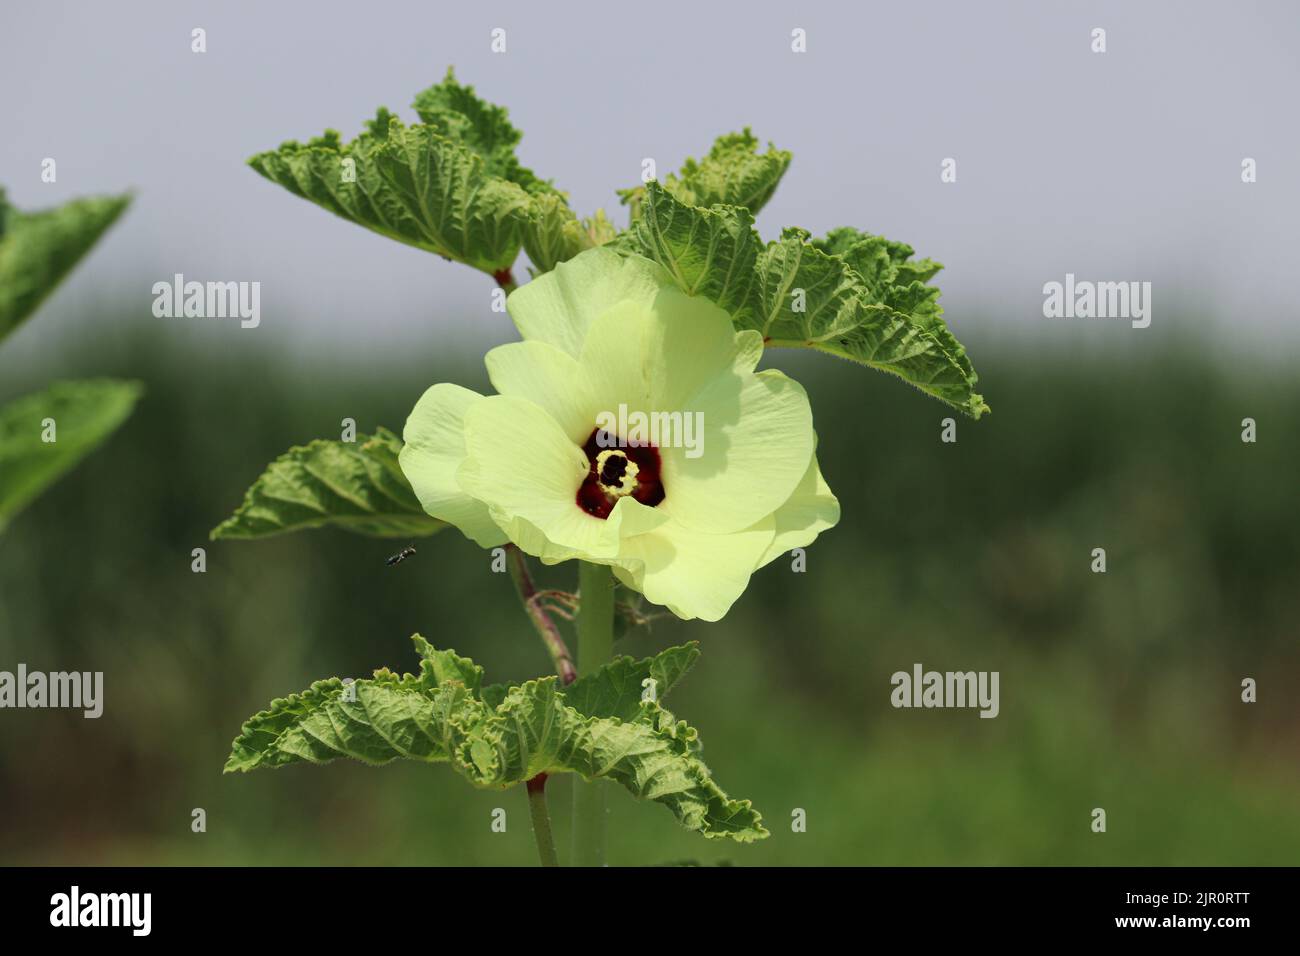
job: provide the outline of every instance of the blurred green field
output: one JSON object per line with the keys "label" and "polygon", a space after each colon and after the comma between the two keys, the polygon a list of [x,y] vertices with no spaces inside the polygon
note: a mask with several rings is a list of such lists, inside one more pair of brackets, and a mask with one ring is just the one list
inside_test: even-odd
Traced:
{"label": "blurred green field", "polygon": [[[1300,386],[1292,375],[1216,367],[1193,350],[1115,364],[1087,354],[1034,360],[971,345],[993,415],[978,423],[961,420],[955,446],[938,441],[943,407],[888,378],[824,358],[776,356],[812,395],[824,474],[842,501],[844,520],[810,549],[805,575],[780,560],[761,572],[720,625],[666,621],[623,642],[629,654],[699,638],[705,656],[668,704],[700,730],[714,775],[732,795],[752,798],[773,834],[756,847],[707,842],[678,828],[668,811],[612,792],[609,857],[614,865],[694,860],[740,864],[1294,864],[1300,861],[1300,716],[1293,691],[1300,674],[1300,520],[1295,503]],[[271,700],[326,676],[412,666],[411,632],[476,658],[496,681],[546,673],[548,660],[519,610],[507,575],[491,574],[488,556],[453,531],[421,543],[415,558],[389,569],[383,559],[402,545],[324,530],[253,543],[209,543],[207,532],[233,509],[266,463],[293,444],[337,435],[340,418],[398,429],[420,391],[439,379],[486,388],[479,357],[448,356],[429,333],[413,333],[402,361],[269,357],[235,329],[191,340],[171,328],[163,334],[106,332],[30,368],[0,363],[0,401],[56,375],[113,374],[144,380],[148,395],[116,438],[18,518],[0,542],[0,668],[104,670],[106,713],[94,722],[70,712],[6,711],[0,721],[0,862],[92,864],[534,864],[524,793],[475,792],[444,767],[331,765],[222,777],[221,767],[242,720]],[[1001,716],[981,721],[974,711],[892,710],[889,675],[916,662],[935,669],[1001,672]],[[568,779],[551,785],[563,853]],[[1092,548],[1107,548],[1109,573],[1089,573]],[[208,573],[190,573],[190,550],[208,548]],[[1241,678],[1258,680],[1259,703],[1240,703]],[[1240,442],[1240,420],[1259,421],[1259,443]],[[1107,809],[1108,833],[1090,832],[1092,807]],[[548,569],[543,579],[569,587],[575,568]],[[489,831],[492,808],[507,809],[507,833]],[[207,833],[189,831],[193,807],[207,810]],[[807,810],[807,833],[791,833],[791,809]]]}

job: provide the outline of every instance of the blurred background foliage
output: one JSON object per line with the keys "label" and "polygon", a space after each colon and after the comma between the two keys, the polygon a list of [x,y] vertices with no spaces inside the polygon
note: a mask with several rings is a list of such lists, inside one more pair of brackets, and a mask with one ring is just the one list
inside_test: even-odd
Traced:
{"label": "blurred background foliage", "polygon": [[[1206,342],[1123,361],[1084,349],[1038,358],[979,342],[973,317],[956,330],[970,344],[993,414],[978,424],[960,419],[956,445],[939,442],[944,407],[885,377],[817,356],[772,356],[811,392],[824,472],[845,508],[842,523],[811,547],[804,575],[783,559],[761,572],[721,624],[662,622],[621,642],[628,654],[699,638],[705,656],[668,705],[701,730],[706,758],[723,788],[758,805],[773,836],[752,848],[705,841],[678,828],[666,810],[611,792],[610,859],[615,865],[694,860],[743,864],[1284,864],[1300,859],[1296,622],[1300,619],[1300,522],[1295,505],[1300,384],[1283,370],[1213,361]],[[220,769],[242,721],[269,701],[324,677],[412,667],[411,632],[474,657],[495,681],[547,673],[548,661],[517,605],[508,576],[490,572],[489,556],[453,531],[417,543],[417,556],[391,569],[383,560],[405,544],[318,530],[255,543],[207,541],[266,464],[293,444],[338,435],[341,418],[399,429],[422,389],[444,379],[486,390],[480,355],[450,352],[433,330],[412,332],[399,359],[368,351],[359,319],[356,354],[327,357],[260,349],[258,334],[200,320],[116,322],[106,306],[101,323],[40,361],[0,367],[0,401],[57,376],[114,375],[144,380],[148,393],[123,431],[23,514],[0,541],[0,668],[104,670],[106,710],[98,721],[70,712],[14,710],[0,714],[0,862],[47,864],[534,864],[524,793],[474,792],[444,767],[332,765],[223,777]],[[1001,716],[890,708],[890,675],[917,662],[935,669],[1001,672]],[[549,791],[563,849],[569,780],[557,778]],[[574,567],[545,570],[543,581],[571,588]],[[1107,548],[1108,573],[1089,572],[1092,548]],[[1242,444],[1240,420],[1259,421],[1259,443]],[[1239,701],[1245,676],[1259,681],[1259,703]],[[191,573],[191,548],[207,548],[207,573]],[[1108,833],[1090,832],[1092,808],[1107,809]],[[507,833],[490,832],[492,808],[507,809]],[[207,810],[207,833],[191,833],[191,809]],[[807,810],[807,833],[791,833],[792,809]]]}

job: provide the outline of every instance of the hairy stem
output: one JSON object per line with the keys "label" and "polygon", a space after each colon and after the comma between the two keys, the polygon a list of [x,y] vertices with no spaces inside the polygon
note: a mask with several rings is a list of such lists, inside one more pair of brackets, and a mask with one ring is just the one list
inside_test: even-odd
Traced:
{"label": "hairy stem", "polygon": [[525,782],[528,797],[530,814],[533,832],[542,867],[558,867],[558,860],[545,794],[545,786],[548,774],[542,773]]}
{"label": "hairy stem", "polygon": [[547,649],[562,684],[572,683],[576,678],[577,672],[568,648],[557,626],[551,618],[543,602],[547,592],[538,592],[529,573],[526,556],[515,544],[506,544],[509,571],[524,608]]}
{"label": "hairy stem", "polygon": [[[578,665],[580,673],[584,675],[591,673],[611,660],[613,648],[614,596],[614,581],[610,567],[583,562],[579,564]],[[574,786],[573,851],[573,866],[603,866],[605,861],[605,788],[602,779],[587,783],[577,779]]]}

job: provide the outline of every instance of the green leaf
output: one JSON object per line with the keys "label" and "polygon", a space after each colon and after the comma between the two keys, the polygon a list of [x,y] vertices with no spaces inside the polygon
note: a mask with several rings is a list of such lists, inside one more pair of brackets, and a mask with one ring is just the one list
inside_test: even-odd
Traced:
{"label": "green leaf", "polygon": [[680,287],[689,294],[702,296],[714,301],[740,321],[757,310],[759,304],[756,298],[757,264],[762,245],[754,226],[752,213],[742,207],[724,206],[702,209],[679,202],[655,182],[647,186],[645,213],[613,243],[617,251],[642,255],[657,261],[671,273]]}
{"label": "green leaf", "polygon": [[423,123],[446,138],[467,148],[483,159],[487,174],[514,183],[531,193],[547,194],[554,192],[550,183],[538,179],[533,172],[520,164],[515,155],[515,149],[523,135],[508,121],[508,111],[503,107],[488,103],[477,96],[472,87],[458,84],[450,67],[442,82],[423,91],[416,96],[413,106]]}
{"label": "green leaf", "polygon": [[616,232],[600,210],[592,217],[580,221],[560,193],[549,193],[532,197],[529,207],[521,218],[521,238],[524,250],[533,266],[534,275],[545,273],[583,251],[611,240]]}
{"label": "green leaf", "polygon": [[8,205],[0,190],[0,339],[4,338],[32,313],[117,219],[132,200],[129,195],[77,199],[56,208],[28,213],[21,212]]}
{"label": "green leaf", "polygon": [[894,374],[926,393],[978,419],[989,408],[974,390],[977,377],[963,349],[933,310],[910,315],[887,303],[897,301],[891,288],[872,290],[843,258],[821,251],[802,230],[786,230],[780,241],[768,245],[758,264],[760,312],[744,327],[757,328],[770,346],[812,348]]}
{"label": "green leaf", "polygon": [[699,657],[698,642],[691,642],[685,645],[670,648],[651,658],[636,660],[627,656],[617,658],[595,672],[580,678],[565,689],[566,702],[588,716],[612,717],[627,721],[634,719],[640,707],[642,695],[647,689],[643,683],[649,679],[655,680],[654,691],[657,698],[662,698],[681,680]]}
{"label": "green leaf", "polygon": [[[143,390],[139,383],[127,381],[91,380],[54,383],[43,391],[27,395],[0,407],[0,530],[42,491],[89,454],[127,419]],[[52,442],[42,440],[47,434],[47,420],[52,420]]]}
{"label": "green leaf", "polygon": [[964,348],[949,331],[942,319],[943,311],[938,302],[940,289],[927,283],[944,267],[931,259],[911,260],[915,250],[909,245],[846,227],[830,231],[824,239],[812,243],[823,251],[840,257],[861,276],[867,300],[908,316],[938,339],[941,346],[959,367],[971,386],[978,380]]}
{"label": "green leaf", "polygon": [[574,772],[589,780],[603,778],[615,781],[636,796],[665,805],[684,826],[708,837],[750,842],[768,835],[749,801],[732,800],[717,786],[701,759],[698,733],[654,701],[641,701],[640,679],[654,675],[661,694],[677,682],[699,653],[694,646],[673,648],[642,662],[623,658],[566,689],[553,677],[478,691],[482,673],[473,663],[448,651],[436,651],[417,634],[413,639],[422,658],[420,675],[399,675],[381,669],[370,679],[346,683],[336,678],[315,683],[305,692],[280,699],[245,723],[226,764],[226,773],[304,762],[321,763],[344,756],[378,765],[400,758],[448,764],[476,787],[502,789],[542,774]]}
{"label": "green leaf", "polygon": [[[759,143],[747,126],[742,132],[728,134],[718,138],[708,154],[701,160],[687,158],[678,174],[668,174],[661,186],[682,203],[704,208],[719,204],[741,207],[756,215],[772,196],[792,159],[791,153],[778,149],[769,142],[767,152],[758,153]],[[632,207],[633,218],[639,218],[646,191],[645,186],[619,192],[622,201]]]}
{"label": "green leaf", "polygon": [[825,253],[840,257],[861,277],[869,301],[910,315],[929,328],[942,328],[942,309],[938,304],[940,289],[927,283],[944,267],[930,259],[910,261],[914,251],[911,246],[844,227],[830,231],[825,238],[813,241],[813,245]]}
{"label": "green leaf", "polygon": [[519,251],[518,218],[528,207],[528,194],[516,183],[487,174],[482,158],[423,126],[404,127],[396,120],[391,120],[388,138],[376,151],[375,158],[384,181],[390,186],[431,250],[493,274],[509,268]]}
{"label": "green leaf", "polygon": [[477,693],[481,688],[484,675],[484,669],[467,658],[462,657],[452,650],[441,650],[434,648],[421,635],[413,635],[412,640],[421,659],[423,672],[431,679],[434,686],[450,681],[459,682],[472,692]]}
{"label": "green leaf", "polygon": [[561,262],[566,261],[589,247],[585,234],[576,216],[562,197],[558,193],[534,198],[521,225],[521,239],[524,250],[537,274],[548,272]]}
{"label": "green leaf", "polygon": [[446,525],[425,513],[398,464],[401,439],[383,427],[372,436],[358,435],[356,443],[320,439],[292,449],[274,461],[249,489],[242,504],[233,515],[210,532],[213,539],[254,539],[287,532],[331,526],[373,537],[404,538],[432,535]]}
{"label": "green leaf", "polygon": [[517,183],[492,175],[483,156],[426,125],[406,126],[382,108],[367,131],[345,145],[332,130],[304,145],[293,141],[252,157],[248,163],[266,178],[338,215],[388,237],[494,274],[509,268],[520,250],[518,219],[528,208],[529,194]]}
{"label": "green leaf", "polygon": [[496,276],[512,266],[521,245],[520,231],[534,218],[533,199],[558,196],[551,185],[520,164],[514,153],[522,135],[509,122],[506,109],[480,100],[471,87],[458,84],[450,68],[444,81],[418,94],[413,105],[422,122],[408,127],[387,110],[381,108],[364,133],[345,145],[334,130],[305,144],[289,141],[276,150],[255,155],[248,161],[260,174],[342,217],[395,240],[459,261]]}
{"label": "green leaf", "polygon": [[974,388],[978,379],[964,349],[945,326],[937,302],[938,290],[926,284],[941,267],[928,260],[910,262],[911,247],[851,230],[838,230],[815,242],[801,229],[786,229],[779,240],[762,245],[747,209],[719,204],[705,210],[681,202],[653,182],[647,188],[643,216],[613,244],[619,252],[644,255],[664,265],[686,292],[711,299],[731,313],[738,328],[758,330],[769,347],[811,348],[896,375],[921,390],[976,418],[989,409]]}

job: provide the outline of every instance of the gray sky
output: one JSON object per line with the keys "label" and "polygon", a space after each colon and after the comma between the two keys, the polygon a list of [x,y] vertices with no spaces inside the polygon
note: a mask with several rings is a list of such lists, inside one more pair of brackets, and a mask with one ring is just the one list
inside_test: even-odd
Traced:
{"label": "gray sky", "polygon": [[[34,354],[92,319],[100,302],[138,301],[139,323],[162,322],[149,314],[151,283],[182,271],[189,279],[262,281],[262,329],[227,332],[301,350],[401,349],[411,328],[433,322],[470,330],[467,348],[510,337],[508,326],[488,311],[489,278],[347,224],[261,179],[243,163],[254,152],[335,127],[350,138],[381,103],[412,119],[409,102],[451,64],[523,129],[522,161],[567,191],[582,213],[602,204],[622,224],[613,189],[638,182],[641,157],[654,156],[662,173],[707,150],[715,135],[744,126],[794,152],[795,162],[758,225],[768,239],[788,224],[814,231],[850,224],[909,242],[948,265],[940,280],[950,322],[968,344],[1046,347],[1082,337],[1135,346],[1201,314],[1260,354],[1280,332],[1294,345],[1297,313],[1292,282],[1300,204],[1300,128],[1295,121],[1300,5],[1286,2],[999,3],[587,2],[158,2],[6,3],[0,10],[0,180],[20,207],[45,206],[79,195],[135,188],[137,204],[36,321],[8,344]],[[1042,285],[1067,273],[1098,280],[1152,280],[1154,325],[1138,332],[1123,321],[1044,320]],[[190,53],[191,28],[207,29],[208,52]],[[508,53],[489,51],[493,27],[507,29]],[[1239,163],[1256,158],[1259,182],[1242,184]],[[1108,53],[1090,52],[1093,27],[1106,28]],[[40,182],[40,162],[57,159],[58,183]],[[945,156],[958,162],[957,183],[939,182]],[[807,53],[789,50],[794,27],[807,30]]]}

